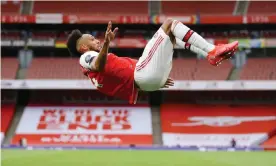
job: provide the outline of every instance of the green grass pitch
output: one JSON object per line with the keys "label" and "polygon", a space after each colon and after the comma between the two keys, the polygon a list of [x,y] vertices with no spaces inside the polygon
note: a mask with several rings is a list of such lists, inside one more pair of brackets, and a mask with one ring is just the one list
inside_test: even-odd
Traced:
{"label": "green grass pitch", "polygon": [[22,150],[2,150],[1,158],[2,166],[276,166],[276,152],[196,152],[174,151],[126,151],[88,150],[61,151],[41,150],[30,151]]}

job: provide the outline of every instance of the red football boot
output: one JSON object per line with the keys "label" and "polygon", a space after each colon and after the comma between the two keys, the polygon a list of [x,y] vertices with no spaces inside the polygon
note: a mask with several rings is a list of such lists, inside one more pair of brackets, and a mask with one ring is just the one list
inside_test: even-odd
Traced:
{"label": "red football boot", "polygon": [[228,44],[224,44],[216,46],[215,45],[215,49],[208,53],[207,59],[211,65],[217,66],[223,61],[228,59],[232,57],[238,48],[238,41],[234,41],[234,42]]}

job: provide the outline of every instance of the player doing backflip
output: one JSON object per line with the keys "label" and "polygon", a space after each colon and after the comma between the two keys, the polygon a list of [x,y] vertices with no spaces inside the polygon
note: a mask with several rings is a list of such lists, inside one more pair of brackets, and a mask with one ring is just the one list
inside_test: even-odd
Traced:
{"label": "player doing backflip", "polygon": [[89,34],[83,34],[78,30],[73,30],[68,39],[67,44],[70,53],[74,55],[80,56],[79,63],[81,67],[83,74],[87,76],[98,90],[104,94],[129,101],[130,104],[135,104],[138,96],[138,90],[149,91],[155,91],[161,88],[167,88],[174,85],[173,81],[169,76],[172,66],[173,50],[176,45],[202,55],[206,57],[210,64],[216,66],[225,60],[233,56],[238,47],[238,43],[237,41],[230,43],[216,46],[209,43],[198,34],[177,20],[167,19],[147,44],[141,57],[137,60],[126,57],[119,57],[112,53],[108,52],[110,43],[115,37],[118,28],[115,28],[112,32],[112,24],[110,21],[108,24],[103,44],[102,44],[93,36]]}

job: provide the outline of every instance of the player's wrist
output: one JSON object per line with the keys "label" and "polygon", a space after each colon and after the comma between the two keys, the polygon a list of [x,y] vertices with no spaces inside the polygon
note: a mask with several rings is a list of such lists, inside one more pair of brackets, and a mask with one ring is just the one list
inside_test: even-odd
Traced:
{"label": "player's wrist", "polygon": [[109,44],[110,42],[111,41],[105,40],[104,39],[104,44]]}

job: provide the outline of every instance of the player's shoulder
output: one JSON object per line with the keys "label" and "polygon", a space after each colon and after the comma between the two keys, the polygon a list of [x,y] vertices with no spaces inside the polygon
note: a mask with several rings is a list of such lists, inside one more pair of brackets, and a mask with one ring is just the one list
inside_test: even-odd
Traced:
{"label": "player's shoulder", "polygon": [[98,56],[99,53],[95,51],[89,51],[85,52],[85,53],[81,55],[79,61],[80,65],[86,68],[90,66],[90,64],[92,61],[94,57]]}
{"label": "player's shoulder", "polygon": [[84,53],[83,53],[80,58],[80,60],[88,61],[89,60],[93,57],[98,56],[99,53],[95,51],[88,51]]}

